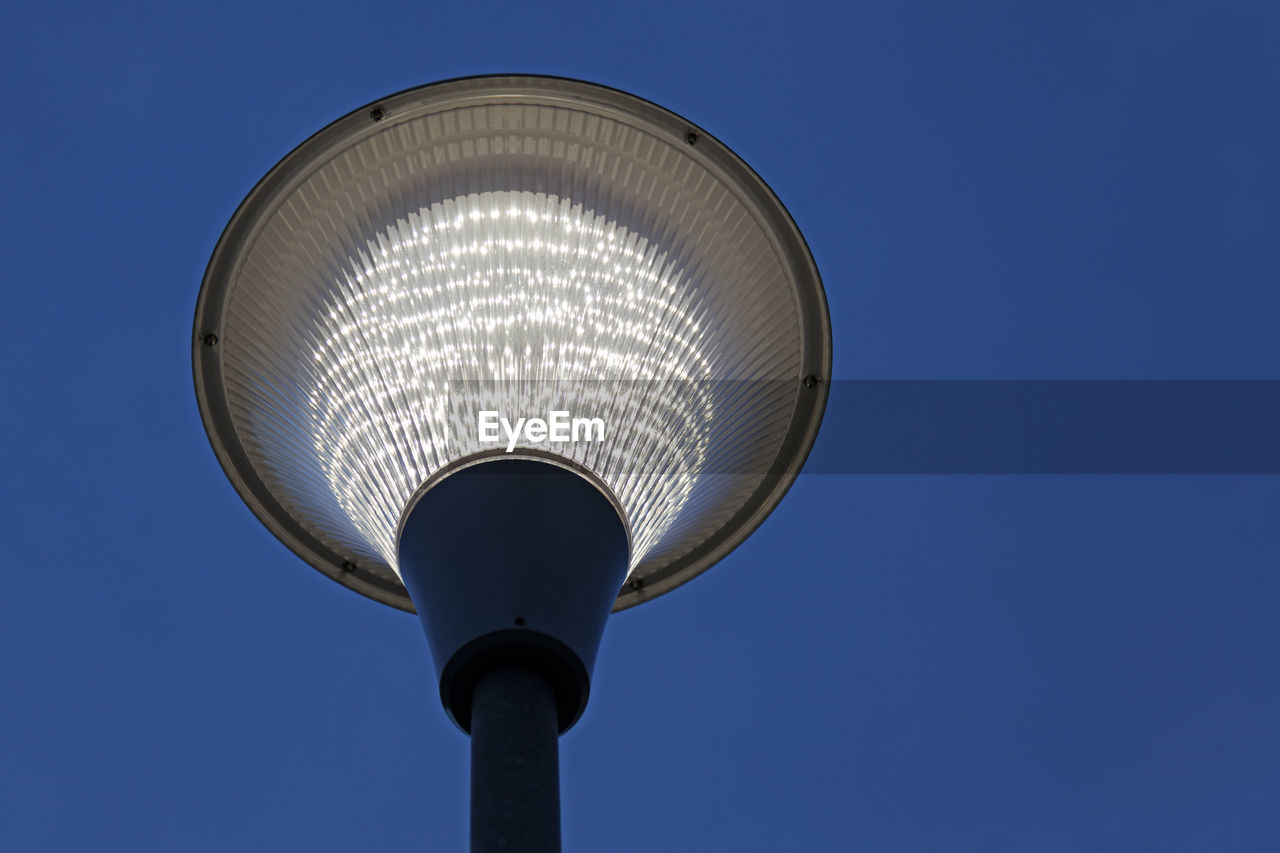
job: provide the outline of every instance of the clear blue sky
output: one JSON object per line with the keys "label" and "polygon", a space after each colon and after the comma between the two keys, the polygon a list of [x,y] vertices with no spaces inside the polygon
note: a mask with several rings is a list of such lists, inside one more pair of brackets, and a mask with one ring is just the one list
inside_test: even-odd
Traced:
{"label": "clear blue sky", "polygon": [[[417,621],[352,594],[304,565],[271,537],[236,497],[207,446],[191,388],[188,340],[199,281],[218,235],[243,195],[290,147],[333,118],[395,90],[462,74],[518,70],[580,77],[631,91],[684,114],[731,146],[774,187],[808,238],[829,290],[839,379],[1280,379],[1280,6],[1264,3],[1006,3],[559,4],[8,4],[0,14],[3,193],[3,587],[0,604],[0,848],[13,851],[464,850],[468,743],[441,713]],[[611,620],[586,716],[561,744],[566,851],[1267,851],[1280,849],[1279,481],[1274,477],[805,475],[769,521],[738,551],[691,585]],[[846,424],[828,422],[822,441],[847,440]]]}

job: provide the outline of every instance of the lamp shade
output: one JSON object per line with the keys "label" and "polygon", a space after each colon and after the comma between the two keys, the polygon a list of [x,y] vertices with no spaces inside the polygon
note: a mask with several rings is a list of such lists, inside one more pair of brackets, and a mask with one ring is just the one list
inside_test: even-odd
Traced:
{"label": "lamp shade", "polygon": [[194,325],[193,362],[199,408],[216,454],[240,495],[275,535],[310,564],[364,595],[412,610],[396,561],[402,524],[415,501],[448,473],[493,457],[541,459],[583,474],[613,502],[629,536],[629,574],[614,609],[638,603],[694,577],[738,545],[777,504],[799,471],[820,423],[830,375],[830,331],[821,279],[798,229],[767,185],[726,147],[688,121],[647,101],[599,85],[546,77],[480,77],[436,83],[386,98],[330,124],[284,158],[249,194],[222,235],[205,274]]}

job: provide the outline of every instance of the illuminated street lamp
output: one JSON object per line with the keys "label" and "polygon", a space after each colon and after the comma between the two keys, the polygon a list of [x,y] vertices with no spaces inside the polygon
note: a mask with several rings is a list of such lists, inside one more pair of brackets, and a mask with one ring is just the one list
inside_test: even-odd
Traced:
{"label": "illuminated street lamp", "polygon": [[547,77],[484,77],[447,81],[394,95],[339,119],[294,149],[253,188],[225,229],[206,271],[194,320],[193,363],[197,399],[213,449],[237,491],[266,527],[308,563],[357,592],[421,616],[448,713],[472,738],[472,850],[559,850],[557,738],[581,716],[606,616],[677,587],[725,556],[760,524],[792,484],[815,438],[827,396],[831,358],[830,327],[820,278],[799,230],[765,183],[726,147],[682,118],[647,101],[598,85]]}

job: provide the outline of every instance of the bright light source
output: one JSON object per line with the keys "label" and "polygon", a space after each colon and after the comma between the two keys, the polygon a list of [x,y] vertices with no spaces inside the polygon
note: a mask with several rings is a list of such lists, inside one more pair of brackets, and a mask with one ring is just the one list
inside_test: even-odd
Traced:
{"label": "bright light source", "polygon": [[[723,145],[673,114],[627,94],[571,80],[508,77],[459,80],[412,90],[336,122],[292,152],[251,193],[223,235],[207,272],[196,317],[195,368],[201,412],[220,460],[245,500],[274,533],[309,562],[352,588],[398,607],[412,607],[397,577],[397,528],[416,494],[448,465],[508,449],[481,439],[480,412],[543,421],[515,439],[517,452],[562,459],[609,490],[631,535],[631,580],[617,602],[624,607],[685,582],[745,539],[782,497],[803,462],[821,419],[830,367],[830,336],[821,284],[805,244],[783,207],[760,179]],[[556,442],[549,437],[554,413],[603,423],[603,440]]]}

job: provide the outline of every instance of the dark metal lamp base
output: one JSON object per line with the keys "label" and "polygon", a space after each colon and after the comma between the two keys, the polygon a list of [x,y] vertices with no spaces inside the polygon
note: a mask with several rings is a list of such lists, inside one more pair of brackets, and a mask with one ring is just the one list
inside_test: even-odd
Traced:
{"label": "dark metal lamp base", "polygon": [[401,574],[421,618],[439,677],[442,703],[453,720],[472,737],[472,851],[478,853],[494,850],[559,851],[558,737],[580,718],[588,699],[590,678],[604,627],[629,565],[628,531],[613,503],[598,484],[563,466],[530,459],[497,458],[455,470],[420,494],[401,524],[399,559]]}

